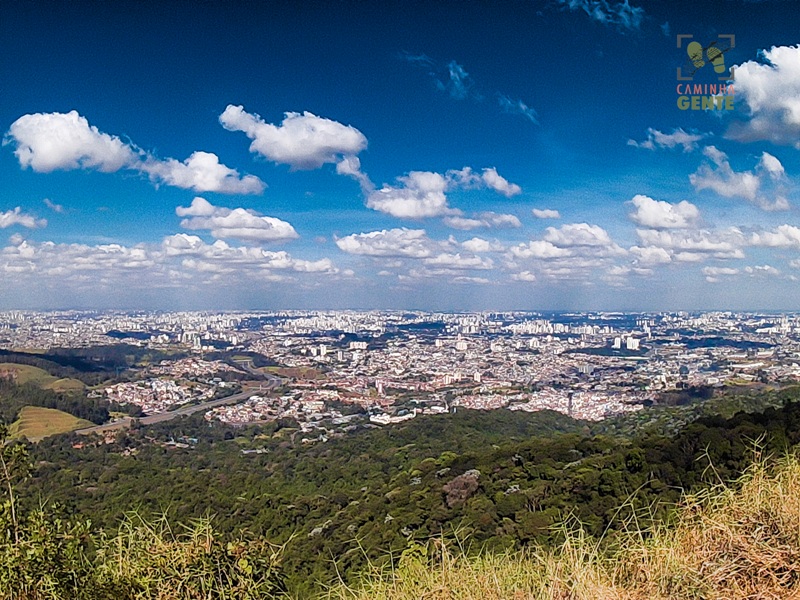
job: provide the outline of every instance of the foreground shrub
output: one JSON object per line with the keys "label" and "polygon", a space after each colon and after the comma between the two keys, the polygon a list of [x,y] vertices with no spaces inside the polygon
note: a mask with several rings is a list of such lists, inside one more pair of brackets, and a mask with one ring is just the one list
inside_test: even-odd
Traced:
{"label": "foreground shrub", "polygon": [[98,569],[101,580],[117,587],[121,585],[129,590],[127,597],[137,599],[177,600],[181,599],[238,600],[257,600],[271,598],[285,591],[284,580],[279,566],[280,549],[261,539],[251,540],[241,539],[225,542],[215,532],[209,519],[198,520],[176,533],[165,517],[152,523],[133,515],[124,522],[116,536],[102,541],[98,556]]}

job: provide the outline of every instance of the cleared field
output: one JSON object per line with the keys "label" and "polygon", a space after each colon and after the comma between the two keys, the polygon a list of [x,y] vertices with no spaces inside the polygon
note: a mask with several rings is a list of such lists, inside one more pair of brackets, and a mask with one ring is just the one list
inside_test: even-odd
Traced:
{"label": "cleared field", "polygon": [[27,383],[33,383],[43,388],[59,392],[80,392],[84,390],[85,386],[81,381],[70,378],[58,378],[49,374],[48,372],[40,368],[34,366],[14,363],[0,363],[0,374],[7,372],[16,373],[16,382],[20,384]]}
{"label": "cleared field", "polygon": [[85,385],[79,380],[71,378],[60,378],[42,387],[58,392],[81,392],[85,389]]}
{"label": "cleared field", "polygon": [[18,419],[10,427],[11,437],[25,437],[33,441],[52,435],[63,433],[86,427],[91,427],[92,423],[84,419],[80,419],[62,411],[47,408],[27,406],[21,409]]}

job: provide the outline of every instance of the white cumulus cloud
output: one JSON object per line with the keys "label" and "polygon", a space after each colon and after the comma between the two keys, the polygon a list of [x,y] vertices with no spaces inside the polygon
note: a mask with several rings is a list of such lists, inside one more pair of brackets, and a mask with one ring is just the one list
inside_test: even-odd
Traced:
{"label": "white cumulus cloud", "polygon": [[487,187],[507,197],[511,197],[521,193],[521,189],[519,185],[511,183],[506,179],[498,174],[496,168],[492,167],[483,170],[481,178]]}
{"label": "white cumulus cloud", "polygon": [[653,248],[660,248],[667,252],[672,260],[680,262],[698,262],[712,258],[721,259],[737,259],[745,257],[742,248],[747,245],[747,241],[742,232],[735,228],[720,231],[700,230],[671,230],[637,229],[637,234],[645,248],[633,252],[644,259],[647,251],[650,257],[658,256]]}
{"label": "white cumulus cloud", "polygon": [[672,258],[670,252],[664,248],[656,246],[648,246],[644,247],[634,246],[630,248],[630,252],[636,257],[635,261],[637,264],[648,265],[664,264],[672,262]]}
{"label": "white cumulus cloud", "polygon": [[4,144],[16,144],[15,154],[21,166],[39,172],[46,173],[58,170],[92,169],[104,172],[115,172],[125,169],[145,174],[156,184],[161,183],[198,192],[213,192],[247,194],[258,194],[264,190],[265,184],[255,176],[249,175],[241,177],[238,172],[220,163],[217,155],[207,152],[195,152],[183,162],[172,158],[160,159],[117,137],[101,132],[75,110],[68,113],[40,113],[24,115],[12,124],[4,139]]}
{"label": "white cumulus cloud", "polygon": [[518,228],[522,226],[519,218],[514,215],[497,213],[490,211],[486,211],[477,214],[473,217],[469,218],[461,216],[449,216],[444,218],[443,223],[449,227],[462,230],[470,230],[478,228]]}
{"label": "white cumulus cloud", "polygon": [[497,241],[490,241],[477,237],[461,242],[462,247],[467,250],[474,253],[497,252],[501,252],[505,250],[505,246]]}
{"label": "white cumulus cloud", "polygon": [[345,156],[355,156],[367,147],[367,139],[357,128],[308,113],[286,112],[281,125],[275,125],[265,122],[258,114],[246,112],[242,106],[228,105],[219,118],[220,123],[229,131],[240,131],[253,141],[250,146],[251,152],[257,153],[276,163],[290,165],[292,169],[305,170],[316,169],[327,163],[335,164]]}
{"label": "white cumulus cloud", "polygon": [[300,237],[289,223],[273,217],[263,216],[254,211],[241,208],[230,209],[213,205],[203,198],[195,197],[189,207],[176,207],[177,216],[186,217],[180,222],[183,228],[193,230],[209,230],[214,237],[220,239],[234,239],[267,242],[284,241]]}
{"label": "white cumulus cloud", "polygon": [[698,148],[698,142],[709,135],[705,134],[687,132],[681,128],[674,129],[672,133],[667,134],[653,128],[648,128],[647,133],[647,137],[643,142],[638,142],[632,139],[628,139],[628,145],[651,150],[659,148],[664,148],[671,149],[681,145],[684,152],[690,152]]}
{"label": "white cumulus cloud", "polygon": [[578,246],[599,247],[612,247],[614,244],[609,235],[604,229],[599,226],[586,223],[578,223],[574,224],[566,224],[559,228],[552,227],[548,227],[543,239],[559,247],[566,248]]}
{"label": "white cumulus cloud", "polygon": [[558,219],[561,217],[558,210],[550,209],[540,209],[534,208],[532,210],[532,214],[535,218],[540,219]]}
{"label": "white cumulus cloud", "polygon": [[[397,178],[397,184],[384,186],[377,190],[367,191],[366,203],[367,207],[399,218],[416,219],[435,217],[448,217],[444,223],[451,227],[466,230],[482,227],[518,227],[522,225],[516,216],[491,212],[484,212],[473,216],[465,217],[462,211],[451,207],[448,202],[447,192],[459,189],[490,189],[509,198],[521,192],[521,188],[500,176],[495,168],[485,168],[480,175],[468,166],[458,170],[449,170],[443,175],[439,173],[427,171],[413,171]],[[346,173],[354,169],[348,165],[340,170]]]}
{"label": "white cumulus cloud", "polygon": [[696,190],[710,189],[722,197],[731,198],[741,198],[764,210],[771,211],[786,210],[790,208],[784,189],[787,180],[783,166],[777,158],[764,151],[754,170],[741,172],[733,171],[726,154],[713,146],[707,146],[702,152],[709,161],[701,165],[696,172],[690,175],[690,181]]}
{"label": "white cumulus cloud", "polygon": [[531,282],[536,281],[536,277],[534,273],[526,270],[521,272],[512,274],[511,277],[514,281]]}
{"label": "white cumulus cloud", "polygon": [[396,229],[376,231],[345,236],[336,240],[336,245],[343,251],[350,254],[384,257],[426,258],[432,256],[437,251],[439,244],[430,239],[424,230],[418,229],[396,228]]}
{"label": "white cumulus cloud", "polygon": [[196,151],[183,162],[173,159],[160,160],[149,158],[141,163],[138,168],[150,176],[151,180],[184,189],[189,189],[199,192],[215,192],[233,194],[259,194],[264,191],[265,185],[258,177],[251,175],[240,176],[238,172],[220,163],[217,155],[208,152]]}
{"label": "white cumulus cloud", "polygon": [[682,201],[676,204],[672,204],[668,202],[655,200],[645,195],[637,195],[629,202],[637,209],[629,215],[630,219],[639,225],[655,229],[690,228],[696,224],[700,217],[699,208],[687,201]]}
{"label": "white cumulus cloud", "polygon": [[752,233],[748,242],[754,246],[786,248],[795,248],[800,249],[800,228],[787,224],[779,226],[771,231],[765,231]]}
{"label": "white cumulus cloud", "polygon": [[38,113],[24,115],[12,123],[3,144],[13,142],[17,145],[14,153],[22,167],[45,173],[57,170],[69,170],[82,168],[95,169],[105,172],[113,172],[136,163],[140,158],[140,153],[119,138],[99,131],[96,126],[90,126],[87,119],[74,110],[67,113]]}
{"label": "white cumulus cloud", "polygon": [[4,212],[0,212],[0,229],[4,229],[16,225],[32,229],[46,227],[47,223],[47,219],[40,219],[32,215],[22,212],[21,207],[18,207]]}
{"label": "white cumulus cloud", "polygon": [[474,256],[463,255],[459,253],[442,253],[437,255],[423,260],[423,263],[430,266],[452,269],[462,270],[467,269],[475,269],[484,270],[493,268],[493,262],[491,259]]}
{"label": "white cumulus cloud", "polygon": [[796,46],[779,46],[763,52],[763,62],[749,61],[735,68],[735,92],[737,100],[743,103],[747,108],[749,119],[743,122],[734,123],[727,132],[727,137],[745,142],[765,140],[778,144],[791,145],[800,149],[800,45]]}
{"label": "white cumulus cloud", "polygon": [[448,180],[439,173],[418,171],[413,171],[406,175],[397,178],[400,185],[394,186],[386,185],[382,188],[371,193],[367,197],[367,207],[400,218],[408,218],[415,219],[442,216],[456,213],[453,209],[449,207],[445,192],[448,186]]}
{"label": "white cumulus cloud", "polygon": [[532,240],[532,241],[512,247],[510,251],[513,256],[517,258],[528,259],[547,259],[560,258],[572,256],[572,252],[568,249],[559,247],[548,241],[540,240]]}

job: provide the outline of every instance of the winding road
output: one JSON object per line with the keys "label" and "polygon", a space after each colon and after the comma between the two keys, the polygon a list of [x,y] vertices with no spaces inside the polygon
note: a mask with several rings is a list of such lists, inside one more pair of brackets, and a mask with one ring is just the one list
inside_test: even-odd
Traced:
{"label": "winding road", "polygon": [[[74,433],[86,435],[129,428],[136,419],[140,424],[147,425],[170,420],[180,416],[184,416],[211,409],[218,406],[235,404],[247,399],[251,396],[260,392],[256,388],[248,391],[194,405],[190,405],[171,411],[159,413],[138,418],[127,417],[108,423],[74,431]],[[266,388],[273,389],[282,384],[282,380],[278,378],[271,378],[264,384]]]}

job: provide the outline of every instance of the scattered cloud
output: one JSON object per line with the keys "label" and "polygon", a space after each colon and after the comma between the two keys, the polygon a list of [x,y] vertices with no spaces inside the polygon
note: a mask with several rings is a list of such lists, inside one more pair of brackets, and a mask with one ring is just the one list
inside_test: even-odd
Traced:
{"label": "scattered cloud", "polygon": [[512,280],[524,282],[533,282],[537,279],[535,275],[531,272],[526,270],[521,272],[512,274],[511,276]]}
{"label": "scattered cloud", "polygon": [[780,270],[770,265],[757,265],[753,266],[748,266],[744,268],[744,272],[751,275],[756,276],[780,276],[781,274]]}
{"label": "scattered cloud", "polygon": [[470,230],[478,228],[518,228],[522,226],[519,218],[514,215],[508,214],[501,214],[488,211],[479,213],[473,218],[468,218],[460,216],[446,216],[443,221],[446,226],[456,229],[465,230]]}
{"label": "scattered cloud", "polygon": [[164,239],[159,256],[180,257],[182,267],[195,271],[226,273],[234,272],[247,273],[270,271],[290,271],[300,273],[334,274],[338,272],[330,259],[326,258],[315,261],[296,259],[284,251],[272,252],[259,247],[231,246],[220,239],[209,245],[197,236],[185,234],[175,234]]}
{"label": "scattered cloud", "polygon": [[412,171],[408,175],[397,178],[399,185],[393,186],[386,185],[382,188],[369,194],[366,203],[367,207],[400,218],[418,219],[428,217],[437,217],[456,213],[453,209],[449,207],[445,192],[448,186],[448,180],[440,174],[432,172]]}
{"label": "scattered cloud", "polygon": [[735,269],[731,267],[703,267],[703,275],[707,275],[711,277],[716,277],[720,275],[739,275],[739,269]]}
{"label": "scattered cloud", "polygon": [[[597,278],[605,278],[614,266],[619,266],[616,261],[626,256],[627,252],[614,242],[605,230],[598,226],[585,223],[566,224],[560,228],[548,227],[543,238],[512,246],[506,256],[507,260],[506,266],[511,272],[512,279],[520,281],[532,281],[543,278],[552,280],[588,283]],[[520,262],[527,268],[520,269]],[[619,280],[619,272],[614,276]]]}
{"label": "scattered cloud", "polygon": [[504,112],[510,114],[520,115],[535,124],[539,124],[537,112],[520,99],[513,99],[505,94],[497,93],[498,104]]}
{"label": "scattered cloud", "polygon": [[[390,277],[396,273],[387,269],[402,271],[397,273],[398,280],[408,280],[438,278],[448,278],[452,282],[466,282],[464,271],[487,271],[495,269],[495,262],[491,258],[478,256],[470,248],[493,250],[497,246],[476,238],[472,243],[459,244],[452,237],[446,240],[434,240],[428,237],[424,230],[399,228],[350,235],[337,239],[336,244],[343,251],[349,254],[365,256],[376,260],[383,269],[377,274]],[[461,253],[459,246],[467,251]]]}
{"label": "scattered cloud", "polygon": [[534,208],[532,211],[532,215],[538,219],[560,219],[561,216],[558,210],[550,209],[541,209]]}
{"label": "scattered cloud", "polygon": [[582,11],[593,20],[605,25],[615,26],[621,29],[635,30],[639,28],[645,16],[645,12],[643,8],[631,6],[627,0],[618,1],[610,0],[556,0],[557,4],[571,11]]}
{"label": "scattered cloud", "polygon": [[424,264],[431,266],[457,270],[472,269],[484,270],[491,269],[494,265],[493,261],[489,258],[475,256],[463,255],[459,253],[442,253],[437,255],[423,260]]}
{"label": "scattered cloud", "polygon": [[189,189],[198,192],[215,192],[229,194],[261,194],[266,186],[258,177],[251,175],[240,176],[238,172],[220,163],[218,157],[212,153],[197,151],[183,162],[173,159],[159,160],[149,157],[136,168],[147,174],[154,183],[160,183],[184,189]]}
{"label": "scattered cloud", "polygon": [[367,195],[374,190],[374,186],[370,179],[361,169],[360,159],[356,156],[344,156],[336,165],[336,172],[338,174],[350,177],[357,181],[363,193]]}
{"label": "scattered cloud", "polygon": [[501,243],[497,241],[489,241],[478,237],[474,237],[461,243],[461,246],[468,251],[474,253],[501,252],[505,250],[505,246]]}
{"label": "scattered cloud", "polygon": [[436,217],[446,217],[446,225],[456,228],[467,230],[479,227],[517,227],[522,226],[518,218],[513,215],[498,214],[493,212],[484,212],[472,217],[464,217],[462,212],[449,206],[446,192],[458,189],[473,189],[488,188],[504,196],[509,197],[521,193],[521,188],[517,185],[509,182],[497,173],[496,168],[487,168],[479,175],[468,166],[460,170],[449,170],[444,175],[427,171],[413,171],[397,178],[397,185],[384,185],[381,189],[373,190],[367,194],[366,203],[367,207],[398,218],[413,219]]}
{"label": "scattered cloud", "polygon": [[447,76],[436,81],[438,88],[442,91],[446,91],[452,97],[456,99],[464,99],[476,93],[472,90],[474,83],[462,65],[458,64],[454,59],[447,64],[446,74]]}
{"label": "scattered cloud", "polygon": [[430,239],[424,230],[418,229],[396,228],[398,229],[384,230],[350,235],[336,239],[336,244],[342,251],[351,254],[382,257],[427,258],[432,256],[440,249],[440,244]]}
{"label": "scattered cloud", "polygon": [[700,218],[700,213],[697,207],[687,201],[682,201],[676,204],[672,204],[668,202],[655,200],[644,195],[637,195],[629,202],[637,209],[629,215],[630,219],[639,225],[654,229],[661,229],[690,228],[695,226]]}
{"label": "scattered cloud", "polygon": [[123,141],[119,137],[100,132],[95,126],[90,126],[87,119],[74,111],[67,113],[39,113],[23,115],[12,124],[4,139],[4,145],[13,142],[16,146],[14,153],[23,168],[31,168],[34,172],[47,173],[57,170],[93,169],[105,172],[114,172],[135,164],[141,160],[141,152]]}
{"label": "scattered cloud", "polygon": [[762,62],[750,61],[735,67],[735,83],[736,99],[747,107],[749,120],[733,123],[726,133],[727,137],[743,142],[750,142],[764,140],[783,145],[790,145],[800,149],[800,60],[800,46],[777,46],[761,52]]}
{"label": "scattered cloud", "polygon": [[[432,79],[436,88],[440,91],[447,93],[451,98],[458,100],[471,99],[478,102],[484,101],[485,94],[480,91],[474,80],[463,66],[453,59],[446,64],[438,62],[425,54],[414,55],[405,51],[399,55],[401,59],[425,70]],[[537,111],[521,99],[515,99],[508,95],[499,91],[494,93],[499,107],[504,113],[521,116],[534,124],[539,124]]]}
{"label": "scattered cloud", "polygon": [[464,276],[456,276],[451,279],[452,283],[461,284],[473,284],[484,285],[493,283],[491,279],[486,278],[482,277]]}
{"label": "scattered cloud", "polygon": [[115,136],[101,132],[75,110],[68,113],[39,113],[24,115],[13,122],[2,143],[16,145],[14,153],[22,167],[41,173],[63,170],[86,169],[109,173],[125,169],[148,175],[153,184],[164,184],[200,192],[215,192],[237,194],[260,194],[266,186],[261,180],[251,175],[240,176],[238,172],[220,163],[215,153],[196,152],[183,162],[170,158],[162,160]]}
{"label": "scattered cloud", "polygon": [[724,277],[734,277],[740,275],[746,275],[752,277],[780,277],[782,274],[780,270],[770,265],[756,265],[752,266],[746,266],[742,268],[720,267],[709,266],[702,269],[702,273],[705,277],[706,281],[710,283],[718,283]]}
{"label": "scattered cloud", "polygon": [[242,106],[229,105],[218,119],[226,130],[243,132],[251,140],[250,151],[259,154],[272,162],[289,165],[293,170],[309,170],[318,168],[327,163],[333,164],[338,163],[345,157],[355,156],[367,147],[367,139],[357,128],[308,113],[286,112],[281,125],[275,125],[265,122],[258,114],[246,112]]}
{"label": "scattered cloud", "polygon": [[[666,257],[659,249],[665,251],[669,256],[671,261],[684,262],[697,262],[710,259],[737,259],[744,258],[743,247],[747,246],[747,240],[743,233],[737,228],[730,228],[722,231],[700,230],[670,230],[638,229],[637,234],[642,244],[636,251],[630,250],[643,261],[648,259],[652,262],[659,257]],[[669,262],[665,260],[657,262]]]}
{"label": "scattered cloud", "polygon": [[753,246],[779,248],[794,248],[800,250],[800,228],[787,224],[779,226],[771,231],[767,231],[755,232],[750,235],[749,244]]}
{"label": "scattered cloud", "polygon": [[710,189],[719,195],[728,198],[741,198],[766,211],[788,210],[790,206],[785,196],[785,187],[788,182],[783,166],[777,158],[764,151],[753,171],[736,172],[731,167],[726,154],[713,146],[704,147],[703,153],[709,162],[703,163],[694,174],[689,175],[690,182],[696,190]]}
{"label": "scattered cloud", "polygon": [[632,246],[629,251],[635,256],[635,264],[648,265],[666,264],[672,262],[672,257],[670,251],[662,247],[656,246],[646,246],[646,247]]}
{"label": "scattered cloud", "polygon": [[439,63],[425,54],[415,55],[405,52],[400,54],[400,58],[425,70],[432,79],[436,88],[441,91],[448,93],[453,99],[462,100],[469,97],[476,100],[482,100],[482,96],[475,90],[475,83],[463,66],[453,59],[446,64]]}
{"label": "scattered cloud", "polygon": [[522,190],[519,185],[511,183],[503,177],[498,174],[496,168],[492,167],[490,168],[485,168],[482,173],[481,178],[487,187],[509,198],[520,194]]}
{"label": "scattered cloud", "polygon": [[524,259],[547,259],[568,257],[573,255],[572,251],[566,248],[559,247],[548,241],[540,240],[534,240],[513,247],[509,250],[514,257]]}
{"label": "scattered cloud", "polygon": [[47,223],[47,219],[40,219],[32,215],[22,212],[21,206],[5,212],[0,212],[0,229],[4,229],[16,225],[31,229],[42,228],[46,227]]}
{"label": "scattered cloud", "polygon": [[699,142],[710,135],[706,133],[695,133],[687,132],[680,128],[674,129],[672,133],[667,134],[652,128],[648,128],[647,133],[647,138],[640,143],[630,138],[627,143],[631,146],[652,150],[659,148],[663,148],[672,149],[681,145],[685,153],[691,152],[697,149]]}
{"label": "scattered cloud", "polygon": [[177,207],[175,212],[180,217],[186,217],[181,222],[181,227],[191,230],[209,230],[214,237],[220,239],[235,239],[248,241],[269,242],[284,241],[299,238],[298,234],[289,223],[273,217],[262,216],[255,211],[242,208],[229,209],[224,207],[214,206],[202,197],[195,197],[189,207]]}
{"label": "scattered cloud", "polygon": [[702,272],[708,282],[713,283],[720,281],[720,277],[731,277],[739,274],[740,270],[736,268],[724,267],[714,267],[711,266],[702,268]]}
{"label": "scattered cloud", "polygon": [[46,206],[53,211],[62,215],[65,211],[64,206],[56,203],[47,198],[46,197],[43,201]]}
{"label": "scattered cloud", "polygon": [[615,245],[607,232],[599,226],[586,223],[578,223],[576,224],[566,224],[559,228],[552,227],[548,227],[543,239],[561,248],[583,247],[604,248],[611,249],[615,248],[622,249]]}

